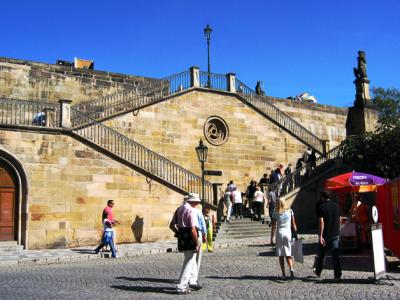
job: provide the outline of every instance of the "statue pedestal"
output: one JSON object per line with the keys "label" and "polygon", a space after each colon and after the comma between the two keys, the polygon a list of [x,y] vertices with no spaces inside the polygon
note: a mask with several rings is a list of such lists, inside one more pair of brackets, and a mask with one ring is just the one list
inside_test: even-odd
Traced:
{"label": "statue pedestal", "polygon": [[346,136],[356,135],[360,135],[366,132],[371,132],[375,131],[377,124],[378,116],[376,110],[367,107],[361,106],[363,107],[356,107],[356,101],[355,106],[349,108],[348,114],[346,122]]}

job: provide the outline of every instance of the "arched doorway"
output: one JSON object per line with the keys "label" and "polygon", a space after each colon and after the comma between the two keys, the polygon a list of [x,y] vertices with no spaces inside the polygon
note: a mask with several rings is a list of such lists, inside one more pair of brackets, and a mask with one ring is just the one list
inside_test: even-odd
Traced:
{"label": "arched doorway", "polygon": [[20,245],[24,245],[26,250],[28,243],[27,226],[27,203],[28,187],[27,174],[22,164],[16,157],[6,150],[0,149],[0,241],[15,241]]}
{"label": "arched doorway", "polygon": [[15,180],[13,177],[12,171],[9,168],[4,162],[0,161],[0,241],[8,241],[17,240],[17,209],[18,205],[16,197],[17,194]]}

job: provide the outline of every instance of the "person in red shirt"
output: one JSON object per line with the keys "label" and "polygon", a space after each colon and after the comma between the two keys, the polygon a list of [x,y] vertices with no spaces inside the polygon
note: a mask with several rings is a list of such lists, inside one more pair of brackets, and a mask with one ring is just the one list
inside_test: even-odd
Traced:
{"label": "person in red shirt", "polygon": [[120,223],[116,220],[114,220],[112,209],[114,206],[114,202],[113,200],[109,200],[107,201],[107,205],[103,210],[102,217],[102,221],[103,223],[104,219],[108,219],[110,222],[115,223]]}
{"label": "person in red shirt", "polygon": [[[101,219],[102,225],[106,219],[111,225],[110,228],[112,228],[113,234],[113,240],[114,246],[116,243],[116,232],[114,228],[115,224],[120,224],[119,221],[115,220],[113,216],[112,208],[114,207],[114,201],[112,200],[108,200],[107,202],[107,206],[103,209],[102,216],[102,221]],[[94,251],[97,255],[98,254],[100,250],[106,244],[101,243]]]}

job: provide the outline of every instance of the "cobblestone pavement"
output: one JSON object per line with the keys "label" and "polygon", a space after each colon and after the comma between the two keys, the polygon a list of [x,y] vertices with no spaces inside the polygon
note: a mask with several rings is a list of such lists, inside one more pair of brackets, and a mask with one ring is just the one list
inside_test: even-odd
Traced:
{"label": "cobblestone pavement", "polygon": [[296,278],[292,281],[282,281],[278,279],[279,271],[278,261],[272,248],[265,245],[251,245],[239,247],[218,249],[213,253],[204,253],[200,277],[203,289],[185,296],[174,295],[174,288],[183,260],[183,255],[175,252],[116,259],[105,259],[47,263],[31,263],[11,265],[1,265],[0,270],[0,291],[1,299],[174,299],[178,298],[187,299],[400,299],[400,272],[390,273],[391,279],[383,281],[386,285],[374,284],[369,278],[373,275],[371,262],[367,255],[348,255],[343,258],[343,280],[340,284],[332,282],[333,272],[331,268],[324,271],[320,279],[314,277],[311,269],[314,258],[315,244],[307,241],[304,246],[305,260],[303,265],[295,265]]}

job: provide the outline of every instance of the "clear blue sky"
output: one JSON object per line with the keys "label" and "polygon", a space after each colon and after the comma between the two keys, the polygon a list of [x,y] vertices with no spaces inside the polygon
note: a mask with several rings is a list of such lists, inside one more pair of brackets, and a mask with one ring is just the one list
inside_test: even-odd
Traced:
{"label": "clear blue sky", "polygon": [[211,40],[211,56],[212,72],[224,74],[233,71],[241,81],[254,88],[256,80],[263,80],[265,89],[268,95],[279,97],[293,96],[306,91],[316,96],[320,103],[341,106],[351,106],[354,100],[353,68],[357,63],[357,49],[365,50],[367,55],[367,73],[372,86],[393,87],[400,88],[400,0],[367,0],[361,1],[343,0],[329,1],[317,0],[293,1],[275,0],[208,0],[204,1],[180,0],[115,1],[53,0],[22,1],[14,0],[1,2],[0,56],[52,63],[59,59],[71,60],[75,57],[95,60],[95,69],[160,78],[185,70],[192,66],[198,66],[203,70],[207,70],[207,50],[203,29],[208,22],[213,29]]}

